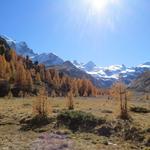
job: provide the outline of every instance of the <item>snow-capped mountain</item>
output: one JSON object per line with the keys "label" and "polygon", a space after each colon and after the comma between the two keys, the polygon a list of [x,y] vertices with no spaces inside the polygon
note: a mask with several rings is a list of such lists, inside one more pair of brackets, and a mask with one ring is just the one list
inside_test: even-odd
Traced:
{"label": "snow-capped mountain", "polygon": [[147,62],[143,64],[139,65],[136,67],[127,67],[124,65],[113,65],[106,67],[99,67],[97,66],[92,62],[91,61],[86,64],[77,62],[78,61],[73,61],[73,64],[77,67],[86,72],[94,77],[98,79],[101,79],[110,83],[110,84],[120,79],[121,79],[128,84],[129,83],[139,75],[146,71],[150,70],[150,62]]}
{"label": "snow-capped mountain", "polygon": [[37,61],[41,63],[46,65],[46,67],[49,67],[50,66],[63,64],[64,61],[60,58],[54,54],[52,53],[43,53],[41,54],[40,54],[32,58],[33,61]]}
{"label": "snow-capped mountain", "polygon": [[[80,63],[76,61],[73,61],[71,66],[73,65],[75,68],[80,69],[83,73],[83,71],[87,74],[91,76],[97,80],[95,81],[99,81],[103,87],[107,87],[111,86],[114,82],[120,79],[126,83],[128,84],[135,79],[141,74],[146,71],[150,70],[150,62],[147,62],[139,65],[135,67],[127,67],[124,65],[113,65],[106,67],[100,67],[96,65],[91,61],[85,64],[86,63]],[[60,67],[64,65],[64,60],[52,53],[47,53],[37,54],[30,48],[29,47],[26,42],[18,42],[6,36],[0,35],[0,37],[4,38],[6,40],[10,47],[16,50],[17,54],[24,56],[29,56],[33,61],[37,61],[40,63],[45,64],[46,67],[51,67],[51,66],[55,67],[57,64]],[[77,70],[75,69],[70,69],[75,71],[72,72],[76,71]],[[79,71],[79,70],[77,71],[78,73]],[[68,73],[71,74],[71,72]]]}
{"label": "snow-capped mountain", "polygon": [[24,56],[24,57],[28,55],[29,57],[33,57],[37,55],[37,54],[34,53],[32,49],[30,49],[26,42],[21,41],[23,42],[18,42],[6,36],[2,35],[0,35],[0,37],[4,38],[7,42],[11,48],[15,49],[18,55],[20,55]]}
{"label": "snow-capped mountain", "polygon": [[21,55],[25,57],[28,56],[34,61],[37,61],[42,64],[45,64],[46,67],[53,65],[63,64],[61,63],[65,62],[60,58],[54,54],[52,53],[47,53],[37,54],[30,48],[29,47],[26,42],[18,42],[6,36],[2,35],[0,35],[0,37],[4,38],[7,42],[11,48],[15,49],[15,50],[19,56],[20,55]]}
{"label": "snow-capped mountain", "polygon": [[118,74],[124,71],[126,71],[127,68],[123,65],[114,65],[106,67],[99,67],[95,65],[92,61],[91,61],[86,64],[76,62],[78,61],[73,61],[73,64],[77,67],[87,72],[87,73],[92,75],[98,78],[115,78],[115,79],[119,78]]}

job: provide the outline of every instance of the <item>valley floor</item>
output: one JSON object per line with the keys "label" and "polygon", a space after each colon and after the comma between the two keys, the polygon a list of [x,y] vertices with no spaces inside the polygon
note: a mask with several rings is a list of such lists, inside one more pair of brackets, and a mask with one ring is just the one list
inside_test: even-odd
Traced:
{"label": "valley floor", "polygon": [[[132,117],[131,127],[132,126],[143,131],[142,135],[144,135],[144,141],[137,141],[125,140],[122,138],[113,135],[109,137],[96,135],[98,134],[83,132],[77,132],[73,133],[68,129],[63,127],[58,129],[55,125],[55,118],[52,123],[33,130],[29,130],[25,131],[21,130],[22,125],[20,123],[21,118],[28,118],[32,116],[32,104],[36,98],[17,98],[8,99],[6,98],[2,99],[1,97],[0,102],[0,150],[51,150],[55,149],[50,149],[44,145],[49,145],[49,147],[53,146],[59,150],[66,150],[65,146],[70,150],[126,150],[135,149],[139,150],[141,149],[146,150],[150,149],[150,147],[145,145],[147,139],[150,138],[150,134],[148,130],[150,130],[150,113],[141,113],[129,112]],[[119,109],[118,102],[111,100],[107,100],[107,97],[100,97],[96,98],[75,98],[74,100],[75,106],[75,110],[81,110],[85,112],[91,112],[93,115],[106,118],[107,122],[112,122],[117,121],[116,117],[118,114]],[[56,118],[57,113],[59,113],[62,109],[66,109],[66,98],[49,98],[52,107],[50,117]],[[150,109],[150,100],[144,100],[144,97],[135,96],[129,103],[129,107],[134,106],[138,106]],[[57,147],[60,143],[61,147]]]}

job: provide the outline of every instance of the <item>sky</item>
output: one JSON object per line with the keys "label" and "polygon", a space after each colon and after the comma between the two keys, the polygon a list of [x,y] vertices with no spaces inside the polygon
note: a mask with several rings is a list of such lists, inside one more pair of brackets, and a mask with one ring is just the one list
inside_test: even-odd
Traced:
{"label": "sky", "polygon": [[150,0],[0,0],[0,34],[2,34],[12,38],[18,41],[26,41],[30,48],[32,48],[35,52],[40,53],[46,52],[47,53],[52,52],[65,60],[76,60],[80,62],[85,62],[92,61],[99,66],[105,66],[117,64],[124,64],[128,66],[132,66],[150,61]]}

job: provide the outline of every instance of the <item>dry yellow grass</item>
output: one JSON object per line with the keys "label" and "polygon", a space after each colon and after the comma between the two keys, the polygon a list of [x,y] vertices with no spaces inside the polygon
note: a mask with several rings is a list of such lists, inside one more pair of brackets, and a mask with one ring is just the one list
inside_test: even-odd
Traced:
{"label": "dry yellow grass", "polygon": [[[24,98],[0,99],[0,149],[17,150],[17,149],[22,150],[27,150],[30,148],[30,144],[41,134],[39,133],[34,131],[30,131],[24,132],[19,130],[20,126],[19,122],[23,117],[32,116],[32,105],[35,100],[36,100],[36,96],[31,98]],[[114,120],[116,117],[118,113],[119,106],[118,102],[111,100],[107,100],[107,97],[100,97],[96,98],[75,98],[74,101],[74,106],[75,110],[81,110],[86,112],[90,112],[95,115],[100,117],[104,117],[108,120]],[[108,149],[113,148],[110,146],[106,146],[103,144],[95,144],[95,140],[93,143],[93,139],[97,138],[96,136],[92,135],[88,135],[91,139],[89,145],[85,144],[89,142],[88,140],[83,138],[84,137],[88,136],[81,133],[80,135],[73,135],[70,137],[74,137],[75,142],[77,142],[77,146],[81,144],[84,148],[80,148],[83,150],[85,148],[90,150],[91,148],[98,149]],[[129,112],[132,117],[134,121],[135,126],[137,126],[141,128],[146,129],[150,127],[150,113],[144,114],[139,114],[131,112]],[[48,98],[52,106],[53,114],[50,115],[52,116],[57,114],[53,112],[58,112],[62,110],[63,109],[67,109],[66,104],[66,98]],[[146,100],[133,100],[129,102],[129,107],[132,106],[141,106],[149,109],[150,101]],[[118,141],[118,142],[121,146],[126,145],[122,149],[122,150],[127,149],[129,149],[128,145],[132,146],[131,145],[127,143],[123,143],[122,141]],[[46,130],[50,131],[50,127],[46,127],[45,126]],[[102,140],[100,139],[102,138],[98,137],[97,141]]]}

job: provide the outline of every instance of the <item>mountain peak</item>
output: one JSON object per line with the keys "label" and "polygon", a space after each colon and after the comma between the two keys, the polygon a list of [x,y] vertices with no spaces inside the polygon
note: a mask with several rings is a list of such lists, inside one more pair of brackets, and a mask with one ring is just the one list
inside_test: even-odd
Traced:
{"label": "mountain peak", "polygon": [[68,66],[76,67],[69,61],[65,61],[63,64],[63,65]]}
{"label": "mountain peak", "polygon": [[41,54],[40,54],[36,56],[31,60],[36,61],[38,61],[40,63],[45,64],[46,67],[49,67],[50,66],[63,64],[64,61],[56,55],[52,53],[43,53]]}
{"label": "mountain peak", "polygon": [[78,60],[74,60],[73,63],[74,65],[79,66],[81,64],[76,61]]}
{"label": "mountain peak", "polygon": [[22,41],[18,43],[21,45],[19,46],[24,46],[28,47],[26,42]]}
{"label": "mountain peak", "polygon": [[144,68],[150,68],[150,62],[146,62],[146,63],[141,64],[137,67]]}
{"label": "mountain peak", "polygon": [[126,67],[123,63],[122,65],[122,68],[125,69],[126,69]]}
{"label": "mountain peak", "polygon": [[88,71],[92,71],[96,66],[92,61],[90,61],[84,65],[84,68]]}
{"label": "mountain peak", "polygon": [[150,67],[150,62],[147,62],[142,65],[149,65]]}
{"label": "mountain peak", "polygon": [[6,40],[6,41],[10,47],[14,49],[17,53],[19,55],[21,55],[25,57],[28,55],[30,57],[32,57],[36,55],[33,51],[33,50],[28,47],[27,43],[23,41],[19,42],[16,41],[9,37],[4,35],[0,35],[0,37],[1,37]]}
{"label": "mountain peak", "polygon": [[96,66],[93,61],[89,61],[86,65],[91,65]]}
{"label": "mountain peak", "polygon": [[6,40],[8,43],[13,42],[15,43],[16,41],[9,37],[5,35],[1,35],[0,33],[0,37]]}

